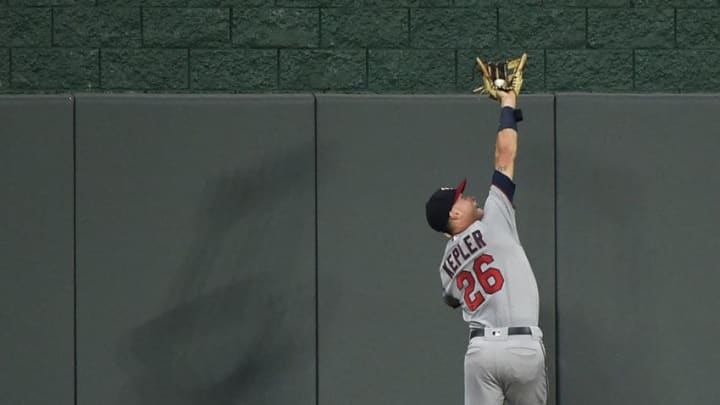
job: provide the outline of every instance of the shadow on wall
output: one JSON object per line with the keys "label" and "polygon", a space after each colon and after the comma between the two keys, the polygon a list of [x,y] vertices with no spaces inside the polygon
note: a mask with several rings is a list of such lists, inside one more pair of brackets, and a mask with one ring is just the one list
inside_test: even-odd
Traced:
{"label": "shadow on wall", "polygon": [[[116,403],[149,405],[172,404],[276,404],[282,401],[315,403],[315,288],[314,211],[314,188],[314,175],[312,157],[316,151],[311,142],[262,159],[255,164],[214,178],[206,186],[207,203],[196,215],[196,237],[181,267],[177,271],[176,284],[169,288],[168,311],[130,331],[117,353],[118,362],[128,378]],[[297,201],[310,201],[298,210]]]}

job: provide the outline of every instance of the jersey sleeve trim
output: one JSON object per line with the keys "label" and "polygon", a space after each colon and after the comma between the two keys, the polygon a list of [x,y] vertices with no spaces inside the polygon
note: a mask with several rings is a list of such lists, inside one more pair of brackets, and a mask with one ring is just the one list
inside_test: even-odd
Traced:
{"label": "jersey sleeve trim", "polygon": [[493,175],[492,184],[501,190],[506,196],[510,202],[513,202],[513,199],[516,186],[514,182],[508,177],[504,174],[496,170]]}

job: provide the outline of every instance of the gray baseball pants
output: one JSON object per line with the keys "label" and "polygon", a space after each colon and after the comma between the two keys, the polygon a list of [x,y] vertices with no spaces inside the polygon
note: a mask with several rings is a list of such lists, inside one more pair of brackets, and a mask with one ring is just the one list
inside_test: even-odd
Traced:
{"label": "gray baseball pants", "polygon": [[502,327],[496,329],[485,329],[499,331],[495,337],[491,332],[471,339],[465,357],[464,367],[465,377],[465,405],[545,405],[547,397],[547,374],[545,360],[545,352],[541,332],[530,335],[514,335],[509,337]]}

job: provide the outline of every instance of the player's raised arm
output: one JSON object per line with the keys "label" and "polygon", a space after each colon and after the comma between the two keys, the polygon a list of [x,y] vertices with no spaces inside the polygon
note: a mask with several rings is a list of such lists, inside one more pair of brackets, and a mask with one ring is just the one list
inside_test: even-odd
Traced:
{"label": "player's raised arm", "polygon": [[500,124],[497,136],[495,148],[495,169],[505,175],[512,180],[514,175],[514,166],[517,153],[517,137],[518,139],[516,108],[517,97],[514,92],[497,91],[501,107]]}

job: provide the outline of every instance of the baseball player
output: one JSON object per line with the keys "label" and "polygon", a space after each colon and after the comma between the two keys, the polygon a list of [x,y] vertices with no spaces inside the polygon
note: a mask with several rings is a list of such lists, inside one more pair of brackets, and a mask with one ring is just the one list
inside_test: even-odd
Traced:
{"label": "baseball player", "polygon": [[547,387],[544,346],[542,340],[542,332],[538,326],[539,300],[537,284],[530,264],[519,239],[513,202],[515,186],[513,179],[518,137],[517,122],[523,118],[516,108],[517,94],[498,90],[497,95],[501,105],[500,123],[495,146],[495,168],[488,196],[482,208],[475,198],[464,194],[466,180],[462,181],[456,188],[439,188],[426,203],[426,217],[431,228],[449,237],[439,268],[445,303],[454,308],[462,308],[464,320],[470,324],[470,338],[464,362],[465,405],[540,405],[546,403]]}

